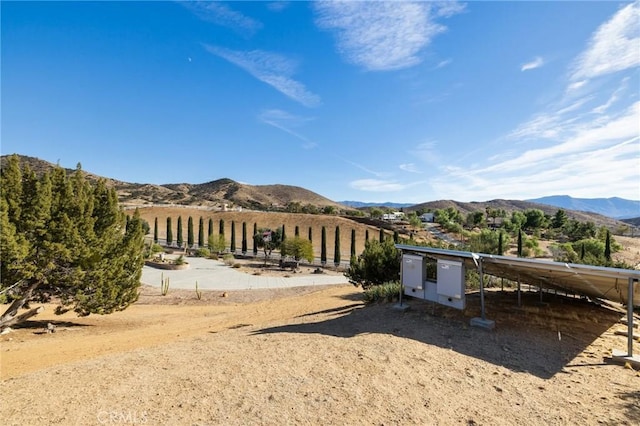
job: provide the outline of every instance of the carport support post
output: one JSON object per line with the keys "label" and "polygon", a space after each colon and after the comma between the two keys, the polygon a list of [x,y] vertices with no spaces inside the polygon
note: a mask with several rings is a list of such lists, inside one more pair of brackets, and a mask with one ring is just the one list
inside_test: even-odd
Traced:
{"label": "carport support post", "polygon": [[483,270],[482,266],[484,261],[480,257],[477,262],[479,275],[480,293],[481,313],[481,317],[472,318],[470,322],[471,326],[476,326],[484,328],[491,330],[495,328],[495,321],[486,319],[485,308],[484,293]]}
{"label": "carport support post", "polygon": [[634,289],[634,283],[635,279],[629,277],[628,288],[627,310],[628,334],[628,356],[633,358],[633,311]]}

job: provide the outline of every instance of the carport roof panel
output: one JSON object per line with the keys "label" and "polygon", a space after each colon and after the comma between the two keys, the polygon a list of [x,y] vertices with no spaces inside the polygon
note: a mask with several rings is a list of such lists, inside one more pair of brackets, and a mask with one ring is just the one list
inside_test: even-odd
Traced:
{"label": "carport roof panel", "polygon": [[[591,297],[606,299],[627,304],[629,279],[640,280],[640,271],[634,270],[565,263],[534,259],[529,259],[453,250],[440,249],[399,244],[395,247],[405,252],[421,253],[432,258],[463,261],[468,268],[476,268],[476,262],[481,260],[483,272],[488,274],[545,288],[560,289]],[[633,305],[640,305],[640,291],[634,291]]]}

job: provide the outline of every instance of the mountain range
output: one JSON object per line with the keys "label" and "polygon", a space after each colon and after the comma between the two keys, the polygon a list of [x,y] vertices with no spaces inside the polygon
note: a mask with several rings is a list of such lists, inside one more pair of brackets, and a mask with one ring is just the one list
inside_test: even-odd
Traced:
{"label": "mountain range", "polygon": [[[237,206],[259,210],[282,210],[291,203],[297,203],[300,207],[312,206],[318,209],[329,207],[339,211],[343,211],[357,208],[386,207],[407,211],[440,209],[450,207],[456,208],[463,214],[488,208],[502,209],[509,213],[513,211],[534,208],[542,210],[547,214],[552,215],[560,208],[567,210],[569,217],[584,221],[588,220],[600,225],[616,226],[617,219],[640,217],[640,201],[625,200],[620,198],[594,199],[573,198],[569,196],[553,196],[530,200],[494,200],[482,202],[461,202],[450,200],[431,201],[415,205],[407,203],[369,203],[353,201],[336,202],[304,188],[288,185],[250,185],[223,178],[200,184],[183,183],[158,185],[154,184],[130,183],[99,176],[86,172],[88,179],[104,179],[107,185],[116,189],[121,203],[128,205],[172,204],[209,206]],[[27,165],[38,174],[56,166],[48,162],[34,157],[18,155],[20,162]],[[4,155],[0,158],[3,169],[8,156]],[[631,220],[624,220],[628,223],[636,223]]]}

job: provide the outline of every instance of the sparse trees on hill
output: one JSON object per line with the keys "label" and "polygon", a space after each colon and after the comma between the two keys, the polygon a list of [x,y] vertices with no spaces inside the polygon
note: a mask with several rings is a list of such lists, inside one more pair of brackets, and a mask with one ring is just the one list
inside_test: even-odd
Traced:
{"label": "sparse trees on hill", "polygon": [[94,313],[106,314],[124,309],[137,299],[140,275],[144,261],[142,220],[137,209],[126,228],[126,216],[119,207],[115,190],[107,188],[102,179],[93,185],[86,180],[80,164],[73,174],[67,175],[64,169],[57,167],[38,178],[28,167],[20,167],[18,158],[14,156],[9,158],[0,178],[0,248],[2,255],[0,266],[0,289],[4,295],[9,295],[13,300],[0,319],[0,330],[38,314],[38,307],[21,314],[20,310],[30,302],[55,300],[58,305],[56,314],[72,310],[82,316]]}

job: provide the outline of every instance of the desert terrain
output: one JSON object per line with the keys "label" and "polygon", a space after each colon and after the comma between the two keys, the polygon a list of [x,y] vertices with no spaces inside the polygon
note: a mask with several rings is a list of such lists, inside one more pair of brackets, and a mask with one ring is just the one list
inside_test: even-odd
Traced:
{"label": "desert terrain", "polygon": [[[110,315],[79,318],[70,313],[55,317],[51,306],[24,327],[0,337],[0,361],[3,392],[0,416],[7,425],[46,424],[76,425],[125,424],[212,425],[359,424],[510,425],[640,424],[640,373],[629,367],[610,362],[611,349],[626,349],[626,338],[615,333],[627,328],[619,322],[626,316],[622,308],[549,294],[541,305],[537,294],[526,292],[522,309],[517,307],[514,293],[491,290],[487,295],[487,316],[497,322],[495,331],[469,327],[469,319],[479,314],[479,297],[470,293],[466,310],[458,311],[418,300],[409,300],[410,309],[404,312],[393,309],[394,303],[363,304],[361,289],[345,284],[265,290],[205,291],[200,301],[191,290],[172,290],[164,297],[156,287],[142,286],[140,299],[127,310]],[[44,333],[48,321],[57,325],[55,333]]]}

